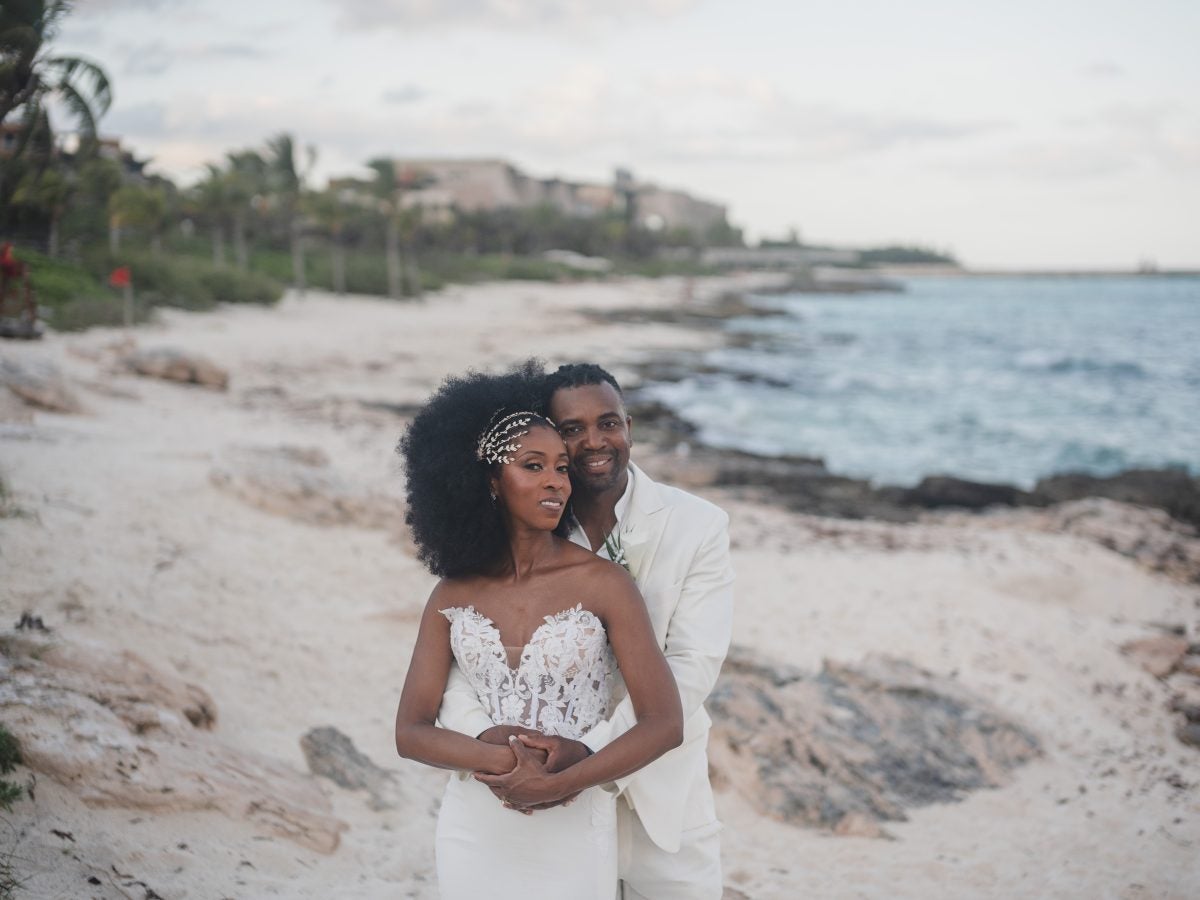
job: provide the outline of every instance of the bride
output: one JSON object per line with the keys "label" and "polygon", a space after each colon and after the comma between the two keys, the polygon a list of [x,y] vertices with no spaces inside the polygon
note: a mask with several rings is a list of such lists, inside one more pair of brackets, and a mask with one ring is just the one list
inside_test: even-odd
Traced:
{"label": "bride", "polygon": [[[397,712],[396,743],[400,756],[460,772],[448,782],[440,809],[435,840],[439,887],[443,898],[613,898],[617,887],[616,797],[603,786],[646,765],[682,741],[682,713],[676,685],[655,638],[643,601],[628,572],[561,537],[570,489],[565,446],[551,421],[537,412],[541,389],[541,368],[531,363],[502,377],[477,374],[448,379],[415,418],[399,447],[406,463],[409,521],[421,560],[440,578],[426,605]],[[598,752],[559,772],[541,764],[537,734],[579,739],[606,715],[615,659],[637,712],[637,725]],[[434,724],[451,666],[455,660],[497,725],[475,739]],[[507,773],[502,803],[484,781]]]}

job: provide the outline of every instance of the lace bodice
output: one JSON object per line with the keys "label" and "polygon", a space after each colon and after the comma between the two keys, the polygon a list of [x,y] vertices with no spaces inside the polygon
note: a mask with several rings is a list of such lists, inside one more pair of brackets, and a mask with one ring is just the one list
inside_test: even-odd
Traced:
{"label": "lace bodice", "polygon": [[516,669],[510,666],[500,633],[493,621],[470,606],[441,609],[450,622],[450,646],[460,667],[495,724],[517,725],[577,740],[605,716],[611,696],[614,664],[603,623],[592,613],[578,605],[546,618],[522,649]]}

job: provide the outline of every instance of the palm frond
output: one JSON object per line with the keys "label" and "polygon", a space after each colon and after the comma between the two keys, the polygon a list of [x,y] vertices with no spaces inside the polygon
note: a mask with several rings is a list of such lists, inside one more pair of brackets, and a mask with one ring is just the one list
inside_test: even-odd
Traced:
{"label": "palm frond", "polygon": [[15,149],[14,156],[22,157],[28,154],[44,162],[51,154],[53,146],[53,135],[47,111],[40,102],[40,93],[35,93],[31,100],[23,105],[22,112],[22,119]]}
{"label": "palm frond", "polygon": [[79,126],[79,133],[86,138],[94,138],[96,134],[96,121],[87,98],[82,95],[70,81],[64,81],[55,86],[55,91],[67,110],[76,120]]}
{"label": "palm frond", "polygon": [[76,86],[76,82],[82,82],[88,86],[87,93],[89,95],[94,119],[103,116],[111,106],[112,98],[112,89],[106,74],[99,65],[81,57],[53,57],[45,61],[46,67],[56,73],[58,78],[58,86],[69,84],[82,94]]}

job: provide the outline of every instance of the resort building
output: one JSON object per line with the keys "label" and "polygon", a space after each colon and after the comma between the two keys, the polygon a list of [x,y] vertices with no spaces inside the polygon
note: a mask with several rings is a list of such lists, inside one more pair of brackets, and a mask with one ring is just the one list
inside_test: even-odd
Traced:
{"label": "resort building", "polygon": [[701,233],[726,223],[726,207],[696,198],[682,191],[666,189],[650,183],[638,182],[627,172],[619,169],[612,184],[573,182],[557,178],[538,179],[527,174],[501,159],[459,159],[409,158],[394,160],[398,182],[412,186],[406,193],[404,201],[407,206],[418,206],[427,214],[437,218],[452,214],[453,210],[473,211],[550,206],[567,215],[588,217],[610,212],[626,212],[629,208],[638,224],[653,230],[687,229]]}

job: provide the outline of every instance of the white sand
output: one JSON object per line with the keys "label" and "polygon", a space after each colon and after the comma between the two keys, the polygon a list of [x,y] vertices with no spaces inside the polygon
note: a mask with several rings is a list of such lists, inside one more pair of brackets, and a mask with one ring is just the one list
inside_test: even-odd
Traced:
{"label": "white sand", "polygon": [[[446,373],[497,367],[527,356],[598,360],[623,375],[622,361],[663,348],[705,346],[713,336],[662,325],[598,325],[578,311],[673,301],[682,284],[668,280],[569,286],[509,284],[452,289],[419,305],[311,294],[270,309],[232,308],[196,315],[173,312],[133,333],[139,347],[171,346],[203,354],[232,374],[225,394],[113,372],[106,348],[122,334],[104,330],[0,348],[9,358],[55,360],[76,386],[87,415],[35,414],[33,425],[0,425],[0,474],[29,516],[0,520],[0,622],[7,628],[28,608],[63,634],[126,648],[208,690],[216,700],[221,739],[306,769],[297,740],[313,725],[335,725],[375,762],[396,771],[404,804],[399,811],[371,812],[362,797],[323,782],[336,814],[349,825],[335,854],[321,855],[212,811],[157,815],[86,807],[70,789],[43,778],[0,833],[33,897],[142,896],[110,870],[141,880],[163,897],[433,897],[432,825],[443,774],[395,758],[390,727],[418,616],[433,581],[394,534],[352,527],[318,527],[258,510],[213,487],[209,472],[229,447],[293,445],[322,448],[339,474],[368,491],[400,496],[395,453],[398,419],[362,409],[355,401],[420,402]],[[1117,652],[1120,642],[1147,634],[1146,621],[1196,622],[1200,594],[1081,540],[976,524],[891,526],[839,522],[832,537],[808,518],[713,496],[731,510],[739,584],[735,640],[776,659],[815,669],[824,657],[849,662],[882,651],[959,679],[1040,737],[1047,752],[1006,787],[915,811],[908,822],[887,825],[894,840],[842,838],[766,820],[736,795],[720,793],[727,884],[752,897],[1200,897],[1200,754],[1174,740],[1164,687]],[[645,454],[652,470],[665,476],[670,460]],[[1166,782],[1173,775],[1194,787],[1182,791]]]}

